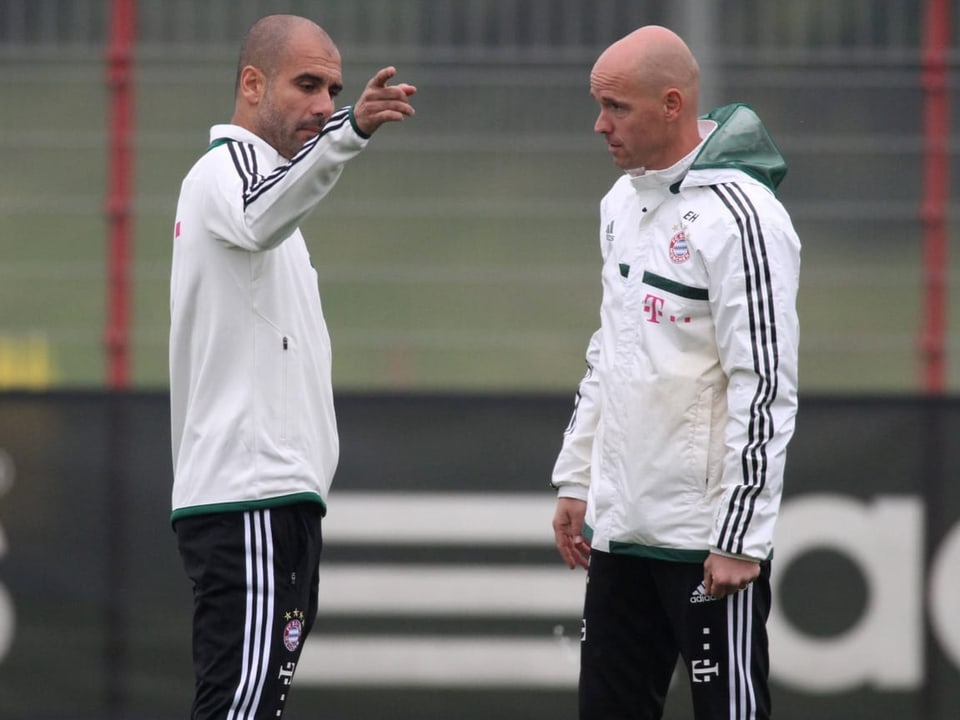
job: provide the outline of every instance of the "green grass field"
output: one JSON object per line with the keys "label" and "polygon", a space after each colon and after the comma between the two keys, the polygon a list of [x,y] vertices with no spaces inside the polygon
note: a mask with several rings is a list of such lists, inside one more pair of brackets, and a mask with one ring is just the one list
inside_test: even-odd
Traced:
{"label": "green grass field", "polygon": [[[573,95],[559,81],[539,89],[524,103],[521,88],[485,85],[469,93],[450,83],[433,86],[424,74],[414,121],[383,130],[347,170],[326,203],[304,224],[334,344],[335,384],[340,389],[571,391],[582,373],[584,348],[598,318],[599,276],[596,204],[617,175],[599,140],[590,137],[593,109],[582,87]],[[38,362],[26,349],[32,337],[47,343],[52,386],[99,386],[104,383],[105,259],[106,94],[98,62],[21,66],[0,64],[0,83],[17,102],[0,104],[0,141],[9,171],[0,176],[0,385],[17,381],[17,368]],[[921,311],[919,225],[911,221],[822,219],[810,210],[806,190],[817,185],[816,158],[807,158],[785,183],[783,196],[804,243],[801,294],[801,386],[805,392],[909,392],[918,389],[919,363],[915,347]],[[170,238],[179,180],[206,144],[209,125],[230,119],[232,68],[226,63],[144,65],[137,91],[136,193],[133,254],[132,377],[136,387],[165,386]],[[950,356],[950,388],[960,383],[960,362]],[[363,78],[347,76],[347,102]],[[960,320],[951,312],[950,329],[954,337]]]}

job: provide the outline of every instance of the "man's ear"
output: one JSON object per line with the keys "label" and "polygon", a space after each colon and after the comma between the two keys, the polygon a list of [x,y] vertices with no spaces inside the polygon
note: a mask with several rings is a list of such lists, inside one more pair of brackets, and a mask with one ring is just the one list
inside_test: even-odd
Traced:
{"label": "man's ear", "polygon": [[670,88],[664,93],[663,101],[664,119],[671,121],[675,120],[679,117],[683,107],[683,95],[677,88]]}
{"label": "man's ear", "polygon": [[241,70],[239,84],[239,93],[249,104],[254,105],[259,104],[264,92],[266,79],[264,74],[257,68],[251,65],[247,65]]}

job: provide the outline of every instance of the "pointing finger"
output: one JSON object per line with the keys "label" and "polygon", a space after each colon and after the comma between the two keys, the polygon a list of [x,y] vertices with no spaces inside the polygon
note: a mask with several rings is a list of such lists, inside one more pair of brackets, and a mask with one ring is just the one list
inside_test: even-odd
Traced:
{"label": "pointing finger", "polygon": [[387,82],[396,75],[396,67],[390,66],[381,69],[374,75],[368,83],[368,87],[386,87]]}

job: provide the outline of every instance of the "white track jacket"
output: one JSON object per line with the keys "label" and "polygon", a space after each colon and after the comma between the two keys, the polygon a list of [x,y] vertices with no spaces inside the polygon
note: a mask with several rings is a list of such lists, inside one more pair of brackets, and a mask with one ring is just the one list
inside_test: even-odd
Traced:
{"label": "white track jacket", "polygon": [[311,140],[289,162],[255,134],[234,125],[218,125],[211,128],[211,146],[184,178],[176,214],[172,263],[169,349],[173,467],[172,517],[309,501],[325,504],[338,459],[339,447],[332,393],[331,348],[318,290],[318,280],[298,225],[333,187],[345,165],[368,141],[354,126],[351,108],[343,108],[330,117],[321,134]]}
{"label": "white track jacket", "polygon": [[588,366],[551,480],[561,496],[587,500],[586,536],[597,550],[700,563],[710,550],[760,560],[771,555],[774,526],[779,510],[787,445],[793,433],[797,402],[798,321],[796,307],[801,247],[788,215],[773,192],[787,170],[777,149],[753,111],[743,104],[719,108],[701,121],[702,144],[684,160],[665,170],[621,177],[601,202],[600,242],[603,261],[601,322],[587,349]]}

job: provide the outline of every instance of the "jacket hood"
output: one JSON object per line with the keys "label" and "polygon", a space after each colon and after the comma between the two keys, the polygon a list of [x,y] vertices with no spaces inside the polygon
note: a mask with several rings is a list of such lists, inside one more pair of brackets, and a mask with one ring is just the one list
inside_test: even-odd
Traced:
{"label": "jacket hood", "polygon": [[772,190],[776,189],[786,174],[788,168],[778,147],[753,109],[745,103],[737,103],[716,108],[705,115],[704,119],[715,122],[717,126],[704,143],[689,169],[689,175],[699,170],[734,169],[743,171]]}

